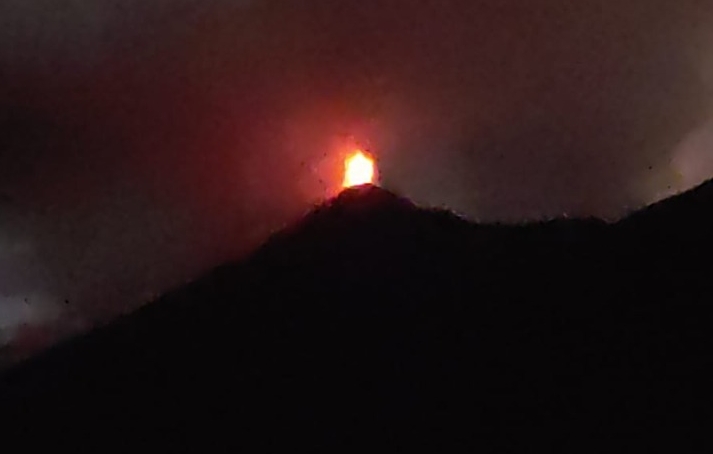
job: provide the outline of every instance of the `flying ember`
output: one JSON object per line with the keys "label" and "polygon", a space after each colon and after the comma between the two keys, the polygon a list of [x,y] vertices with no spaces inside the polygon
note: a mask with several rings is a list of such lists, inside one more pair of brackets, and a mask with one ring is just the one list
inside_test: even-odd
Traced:
{"label": "flying ember", "polygon": [[345,163],[345,171],[343,185],[346,188],[366,184],[374,183],[375,175],[375,166],[373,158],[361,151],[357,150],[346,158]]}

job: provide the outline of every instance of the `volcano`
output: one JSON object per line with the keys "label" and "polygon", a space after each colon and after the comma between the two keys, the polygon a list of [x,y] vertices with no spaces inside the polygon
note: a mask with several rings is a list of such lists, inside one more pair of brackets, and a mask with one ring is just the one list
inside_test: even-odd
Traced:
{"label": "volcano", "polygon": [[100,329],[62,344],[4,374],[0,386],[0,405],[11,433],[74,446],[181,449],[248,448],[252,450],[347,448],[356,446],[449,448],[487,445],[499,451],[521,449],[554,432],[562,444],[586,452],[591,441],[616,430],[638,430],[642,440],[653,443],[659,427],[690,427],[711,421],[713,262],[712,182],[652,206],[612,225],[596,220],[562,220],[517,226],[473,224],[447,211],[418,208],[408,200],[369,184],[350,188],[273,237],[244,261],[227,264]]}

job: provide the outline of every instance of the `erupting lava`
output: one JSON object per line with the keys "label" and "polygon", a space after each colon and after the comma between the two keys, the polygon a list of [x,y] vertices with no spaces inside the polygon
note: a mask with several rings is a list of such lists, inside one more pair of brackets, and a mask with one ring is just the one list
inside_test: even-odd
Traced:
{"label": "erupting lava", "polygon": [[347,188],[360,185],[374,183],[375,175],[375,164],[373,159],[362,151],[357,150],[345,159],[345,172],[344,176],[343,187]]}

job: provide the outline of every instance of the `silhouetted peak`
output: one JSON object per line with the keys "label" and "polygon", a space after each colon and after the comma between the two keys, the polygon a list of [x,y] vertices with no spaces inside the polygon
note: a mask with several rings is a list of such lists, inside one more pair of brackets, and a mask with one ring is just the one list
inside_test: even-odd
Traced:
{"label": "silhouetted peak", "polygon": [[312,210],[305,218],[301,224],[322,223],[326,218],[334,222],[350,222],[359,219],[399,216],[416,213],[421,210],[410,201],[387,190],[371,184],[366,184],[345,189],[335,197],[326,201]]}
{"label": "silhouetted peak", "polygon": [[366,184],[344,189],[339,195],[325,203],[325,208],[338,209],[359,212],[375,210],[392,209],[410,209],[414,208],[413,203],[387,190],[372,184]]}
{"label": "silhouetted peak", "polygon": [[418,207],[409,200],[372,184],[366,184],[345,189],[336,196],[313,208],[304,218],[274,234],[260,249],[256,256],[262,259],[268,258],[305,255],[316,256],[318,251],[331,251],[344,248],[352,250],[351,254],[360,253],[370,248],[381,247],[387,248],[385,244],[378,245],[378,241],[393,241],[407,234],[412,235],[430,228],[441,221],[442,216],[434,215],[435,212]]}

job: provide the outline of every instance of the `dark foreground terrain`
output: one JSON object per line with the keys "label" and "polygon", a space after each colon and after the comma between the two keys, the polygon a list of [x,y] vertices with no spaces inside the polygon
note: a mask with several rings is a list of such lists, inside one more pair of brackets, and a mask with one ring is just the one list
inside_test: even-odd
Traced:
{"label": "dark foreground terrain", "polygon": [[252,451],[339,449],[367,446],[371,449],[487,447],[503,452],[566,447],[577,452],[602,452],[602,446],[620,446],[623,434],[637,450],[669,434],[685,453],[694,433],[705,434],[713,425],[713,307],[713,184],[709,184],[651,207],[613,225],[592,221],[560,221],[528,226],[474,225],[445,212],[422,210],[384,190],[368,186],[349,190],[272,239],[245,261],[224,266],[107,327],[61,345],[7,373],[0,381],[0,405],[6,434],[32,442],[130,451],[149,445],[171,450],[190,448],[207,452],[226,447],[245,447]]}

